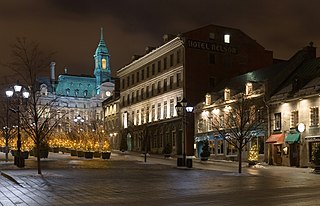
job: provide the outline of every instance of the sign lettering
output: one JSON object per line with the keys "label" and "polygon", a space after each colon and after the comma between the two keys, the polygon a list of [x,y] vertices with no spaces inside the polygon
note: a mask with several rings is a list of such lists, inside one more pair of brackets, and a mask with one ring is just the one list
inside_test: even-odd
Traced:
{"label": "sign lettering", "polygon": [[224,53],[237,54],[238,52],[237,48],[229,46],[229,45],[214,43],[205,42],[194,40],[187,40],[187,45],[189,48],[193,48],[198,49],[211,51],[216,52]]}

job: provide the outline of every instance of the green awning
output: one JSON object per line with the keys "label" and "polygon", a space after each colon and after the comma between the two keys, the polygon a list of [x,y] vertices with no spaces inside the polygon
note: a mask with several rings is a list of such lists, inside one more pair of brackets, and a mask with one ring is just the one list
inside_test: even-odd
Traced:
{"label": "green awning", "polygon": [[294,143],[298,143],[300,139],[300,135],[299,133],[295,133],[293,134],[288,134],[286,138],[285,137],[285,142],[290,144]]}

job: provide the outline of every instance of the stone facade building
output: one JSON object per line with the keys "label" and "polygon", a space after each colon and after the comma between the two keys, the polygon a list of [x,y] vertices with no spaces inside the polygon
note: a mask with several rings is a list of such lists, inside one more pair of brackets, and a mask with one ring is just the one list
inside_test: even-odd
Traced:
{"label": "stone facade building", "polygon": [[[182,99],[186,99],[189,104],[196,105],[206,93],[212,90],[221,80],[273,64],[272,52],[266,50],[254,40],[244,33],[237,29],[213,25],[209,25],[176,36],[165,35],[163,44],[155,48],[147,47],[146,54],[135,59],[129,64],[118,70],[117,75],[120,80],[120,97],[121,133],[122,137],[127,142],[128,150],[161,153],[164,146],[169,143],[173,150],[173,154],[181,154],[183,150],[189,155],[194,156],[194,123],[193,114],[188,114],[185,119],[179,116],[174,108]],[[182,124],[187,124],[184,130]]]}

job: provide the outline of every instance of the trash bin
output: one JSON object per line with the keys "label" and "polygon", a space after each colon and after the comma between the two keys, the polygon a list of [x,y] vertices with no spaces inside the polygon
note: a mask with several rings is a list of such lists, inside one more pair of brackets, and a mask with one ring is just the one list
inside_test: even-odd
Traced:
{"label": "trash bin", "polygon": [[183,162],[183,158],[178,157],[177,160],[177,166],[179,167],[184,166]]}
{"label": "trash bin", "polygon": [[186,164],[187,168],[192,168],[192,159],[186,159]]}

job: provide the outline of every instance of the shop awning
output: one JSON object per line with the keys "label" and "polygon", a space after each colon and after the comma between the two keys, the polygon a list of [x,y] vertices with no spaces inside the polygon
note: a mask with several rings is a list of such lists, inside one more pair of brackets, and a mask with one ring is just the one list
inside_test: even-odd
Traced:
{"label": "shop awning", "polygon": [[272,134],[266,141],[266,143],[269,143],[280,144],[284,143],[284,134]]}
{"label": "shop awning", "polygon": [[307,136],[306,135],[305,140],[310,141],[316,141],[320,140],[320,136]]}
{"label": "shop awning", "polygon": [[300,138],[300,134],[298,133],[294,133],[292,134],[288,134],[286,138],[285,137],[285,142],[290,144],[299,142]]}

